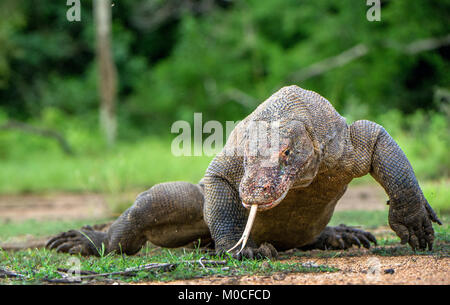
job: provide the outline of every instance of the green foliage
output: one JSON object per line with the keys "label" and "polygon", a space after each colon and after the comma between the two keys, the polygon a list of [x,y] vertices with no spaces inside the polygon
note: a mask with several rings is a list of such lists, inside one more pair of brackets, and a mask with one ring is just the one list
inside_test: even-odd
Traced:
{"label": "green foliage", "polygon": [[[142,133],[166,131],[172,122],[179,119],[192,120],[192,112],[203,112],[206,119],[227,120],[239,120],[261,101],[282,86],[293,83],[318,92],[330,99],[338,110],[343,110],[351,102],[366,105],[368,115],[383,113],[390,109],[411,112],[417,109],[438,109],[439,105],[431,103],[438,88],[449,88],[449,65],[446,47],[408,55],[401,50],[410,43],[423,39],[447,35],[449,23],[446,13],[449,9],[448,0],[437,3],[418,0],[408,1],[383,1],[380,22],[370,22],[365,18],[368,7],[364,1],[294,0],[256,0],[228,3],[217,0],[211,10],[201,13],[191,10],[168,9],[167,16],[153,27],[146,26],[144,21],[159,17],[160,9],[170,7],[171,1],[154,2],[147,10],[144,1],[119,1],[113,8],[113,54],[119,73],[119,111],[122,129],[133,129]],[[18,2],[9,0],[3,2],[0,41],[3,47],[0,53],[0,106],[15,118],[36,118],[48,107],[55,107],[67,114],[79,117],[87,113],[95,113],[97,107],[94,28],[91,2],[82,2],[82,21],[69,23],[66,19],[67,5],[50,1],[36,5],[32,2]],[[362,42],[370,49],[367,55],[340,67],[298,83],[294,76],[299,71],[315,63],[338,54]]]}
{"label": "green foliage", "polygon": [[383,126],[391,135],[403,150],[412,164],[417,175],[422,178],[429,178],[450,177],[450,160],[448,152],[450,145],[450,121],[448,116],[438,113],[425,113],[422,111],[418,111],[411,115],[406,116],[394,110],[379,116],[377,122]]}
{"label": "green foliage", "polygon": [[386,208],[385,210],[381,211],[362,211],[358,210],[342,211],[336,211],[333,215],[329,225],[334,226],[341,224],[345,224],[350,226],[354,226],[361,227],[367,229],[372,229],[381,226],[388,226],[388,212]]}
{"label": "green foliage", "polygon": [[[17,156],[3,164],[0,173],[0,192],[4,193],[31,192],[38,192],[55,190],[72,191],[101,191],[111,193],[117,193],[125,190],[136,189],[144,190],[155,184],[167,181],[182,180],[195,183],[199,181],[212,157],[176,157],[171,154],[169,141],[163,141],[152,138],[143,139],[135,145],[121,144],[112,151],[104,149],[92,151],[79,156],[72,157],[64,155],[58,151],[58,147],[52,142],[37,141],[23,137],[27,146],[21,146],[21,156]],[[32,153],[27,153],[26,147],[31,147],[36,150]],[[21,139],[22,134],[13,139],[8,135],[9,140]]]}
{"label": "green foliage", "polygon": [[449,202],[450,194],[450,184],[448,180],[441,179],[441,181],[433,182],[428,182],[421,185],[424,194],[430,204],[436,212],[440,215],[446,215],[450,214],[450,200]]}

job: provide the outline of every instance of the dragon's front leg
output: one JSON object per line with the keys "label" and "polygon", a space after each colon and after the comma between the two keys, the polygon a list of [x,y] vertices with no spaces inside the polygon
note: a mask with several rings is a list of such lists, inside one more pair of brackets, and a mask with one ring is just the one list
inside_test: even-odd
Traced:
{"label": "dragon's front leg", "polygon": [[361,176],[369,173],[382,185],[389,197],[389,224],[392,229],[400,238],[402,244],[408,243],[414,249],[432,249],[434,238],[433,222],[442,224],[424,196],[418,183],[411,165],[404,153],[384,128],[377,124],[369,121],[357,121],[350,126],[350,133],[354,151],[354,164],[352,170],[355,176]]}

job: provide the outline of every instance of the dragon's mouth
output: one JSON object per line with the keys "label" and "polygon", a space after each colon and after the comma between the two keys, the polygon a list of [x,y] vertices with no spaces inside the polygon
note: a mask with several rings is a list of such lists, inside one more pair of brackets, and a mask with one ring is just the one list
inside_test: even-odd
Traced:
{"label": "dragon's mouth", "polygon": [[[286,196],[289,190],[289,188],[287,188],[278,199],[275,200],[267,203],[257,204],[258,208],[258,211],[262,211],[267,210],[273,208],[279,204]],[[244,202],[242,202],[243,206],[247,209],[250,209],[253,204],[249,204]]]}
{"label": "dragon's mouth", "polygon": [[238,242],[231,248],[226,252],[230,252],[240,246],[241,246],[240,250],[236,253],[239,254],[245,247],[248,239],[255,219],[257,211],[266,210],[274,207],[280,203],[284,199],[290,189],[288,187],[279,198],[272,202],[263,204],[247,204],[243,202],[244,207],[250,210],[246,226],[242,235]]}

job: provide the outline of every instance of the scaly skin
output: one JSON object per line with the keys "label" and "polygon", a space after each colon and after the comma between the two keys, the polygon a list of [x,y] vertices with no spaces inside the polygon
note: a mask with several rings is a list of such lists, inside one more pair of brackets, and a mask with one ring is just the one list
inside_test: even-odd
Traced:
{"label": "scaly skin", "polygon": [[[108,252],[136,253],[147,240],[164,247],[177,247],[199,239],[208,241],[212,238],[217,252],[227,251],[240,239],[246,223],[249,206],[258,204],[258,211],[247,246],[237,257],[276,257],[278,251],[292,248],[311,249],[345,249],[355,245],[369,247],[371,242],[376,243],[375,238],[369,233],[342,225],[337,227],[327,227],[337,203],[344,193],[350,180],[370,173],[382,186],[389,196],[389,224],[404,243],[409,243],[413,249],[432,248],[434,233],[431,222],[440,222],[421,191],[411,166],[403,152],[385,130],[378,124],[368,121],[357,121],[349,126],[326,99],[315,92],[304,90],[296,86],[288,86],[279,90],[236,126],[224,148],[210,164],[200,184],[196,185],[182,182],[175,182],[158,185],[138,197],[134,205],[123,214],[111,227],[107,233],[84,231],[98,247],[103,242]],[[88,254],[96,254],[95,248],[78,230],[60,234],[48,242],[48,247],[64,252]],[[255,150],[255,143],[259,141],[270,143],[276,139],[275,133],[255,134],[254,122],[277,123],[279,137],[269,149]]]}
{"label": "scaly skin", "polygon": [[89,228],[84,228],[61,233],[51,239],[47,243],[48,248],[63,252],[86,255],[98,255],[103,243],[105,248],[104,255],[111,252],[124,253],[130,255],[137,253],[148,240],[156,245],[164,247],[182,247],[201,239],[203,245],[211,242],[210,233],[203,219],[203,186],[184,182],[171,182],[156,185],[147,191],[140,194],[133,205],[122,214],[110,227],[107,232],[95,231]]}

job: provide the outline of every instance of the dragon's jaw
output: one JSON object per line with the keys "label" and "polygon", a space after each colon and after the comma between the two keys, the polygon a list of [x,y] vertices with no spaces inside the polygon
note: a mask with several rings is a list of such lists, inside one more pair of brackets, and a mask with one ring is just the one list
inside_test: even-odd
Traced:
{"label": "dragon's jaw", "polygon": [[[281,195],[278,199],[275,200],[268,203],[258,204],[256,204],[258,208],[258,211],[262,211],[267,210],[273,208],[282,202],[284,198],[285,198],[289,191],[289,188],[287,188]],[[250,209],[254,204],[249,204],[243,201],[242,203],[245,208]]]}

